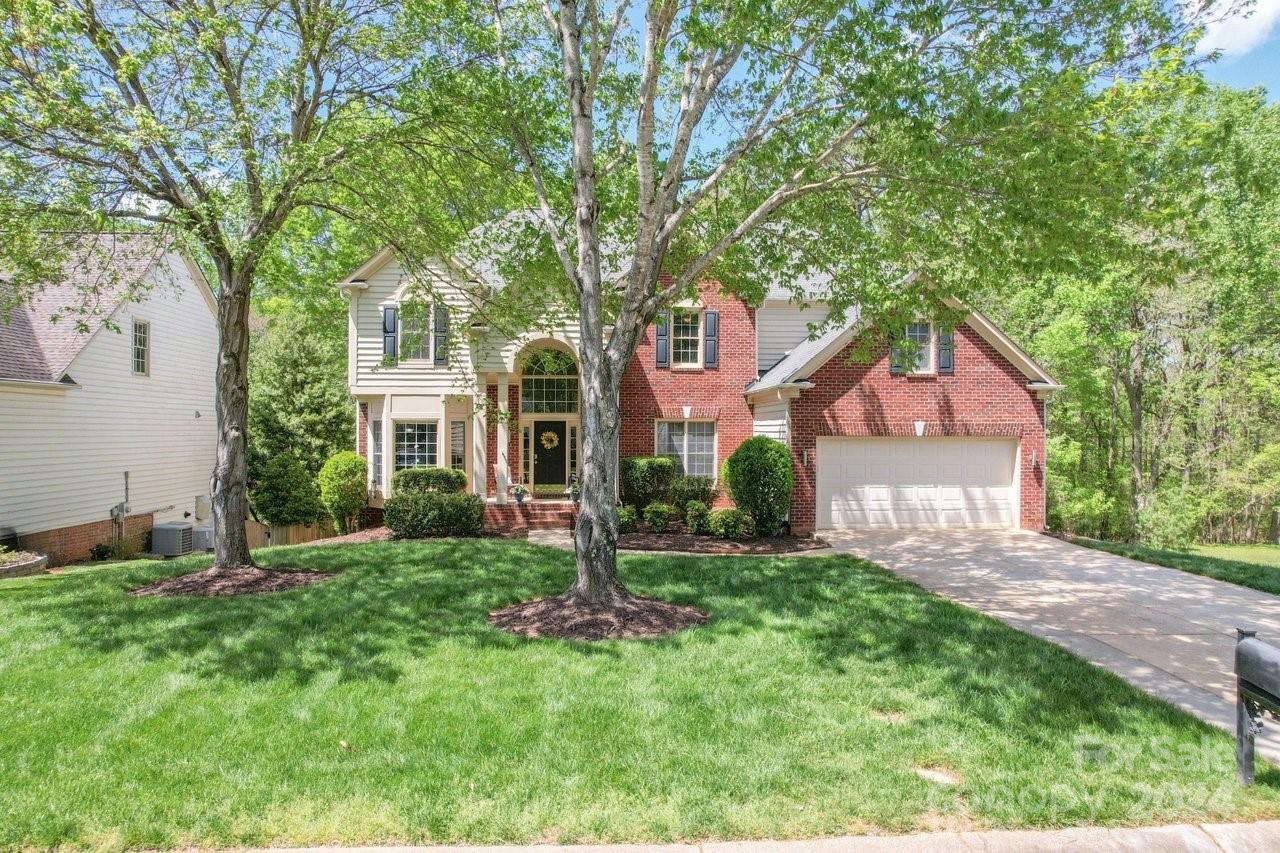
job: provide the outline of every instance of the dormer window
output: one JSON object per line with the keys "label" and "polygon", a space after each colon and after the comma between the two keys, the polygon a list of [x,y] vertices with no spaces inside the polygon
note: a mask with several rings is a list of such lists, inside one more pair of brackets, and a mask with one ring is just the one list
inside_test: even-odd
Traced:
{"label": "dormer window", "polygon": [[149,375],[150,355],[150,342],[149,323],[134,319],[132,326],[132,370],[135,375]]}

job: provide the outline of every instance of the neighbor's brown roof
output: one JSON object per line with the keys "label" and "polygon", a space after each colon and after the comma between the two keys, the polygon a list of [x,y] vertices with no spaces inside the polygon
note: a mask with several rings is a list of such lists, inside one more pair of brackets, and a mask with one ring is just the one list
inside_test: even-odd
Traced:
{"label": "neighbor's brown roof", "polygon": [[168,246],[168,241],[157,236],[142,234],[94,235],[66,235],[71,246],[62,264],[59,279],[44,286],[28,301],[16,308],[7,322],[0,316],[0,379],[61,382],[72,361],[130,292],[137,289]]}

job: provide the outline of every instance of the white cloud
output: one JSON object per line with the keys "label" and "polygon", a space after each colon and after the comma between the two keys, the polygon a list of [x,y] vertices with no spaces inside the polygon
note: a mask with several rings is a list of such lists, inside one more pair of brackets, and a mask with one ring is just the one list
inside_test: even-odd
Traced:
{"label": "white cloud", "polygon": [[1239,57],[1248,53],[1269,39],[1280,21],[1280,0],[1256,0],[1255,4],[1245,14],[1237,14],[1225,19],[1212,22],[1207,26],[1205,34],[1197,46],[1197,51],[1203,55],[1218,49],[1227,57]]}

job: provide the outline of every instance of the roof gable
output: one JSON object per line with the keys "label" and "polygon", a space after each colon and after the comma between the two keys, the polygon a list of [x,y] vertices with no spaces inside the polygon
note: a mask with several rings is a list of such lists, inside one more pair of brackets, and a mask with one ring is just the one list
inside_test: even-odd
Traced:
{"label": "roof gable", "polygon": [[[855,306],[846,322],[829,330],[817,338],[804,341],[744,391],[748,396],[763,392],[789,387],[805,380],[853,341],[856,335],[866,330],[867,326]],[[967,311],[965,323],[991,345],[1028,379],[1028,384],[1039,390],[1051,391],[1063,388],[1039,364],[991,321],[979,312],[968,309],[956,300],[946,300],[951,307]]]}
{"label": "roof gable", "polygon": [[168,252],[168,241],[149,234],[125,234],[117,235],[68,235],[73,244],[62,264],[58,280],[41,287],[32,297],[14,310],[7,323],[0,319],[0,379],[40,382],[60,382],[74,359],[127,299],[137,295],[155,266]]}

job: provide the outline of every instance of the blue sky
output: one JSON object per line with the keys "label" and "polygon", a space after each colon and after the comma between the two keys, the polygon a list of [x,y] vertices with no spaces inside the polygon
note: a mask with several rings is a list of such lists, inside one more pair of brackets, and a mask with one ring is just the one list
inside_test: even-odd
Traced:
{"label": "blue sky", "polygon": [[1224,53],[1219,60],[1205,68],[1205,74],[1211,80],[1236,87],[1247,88],[1261,85],[1267,88],[1270,102],[1280,101],[1280,0],[1258,0],[1249,14],[1209,24],[1199,48],[1204,54],[1217,48]]}

